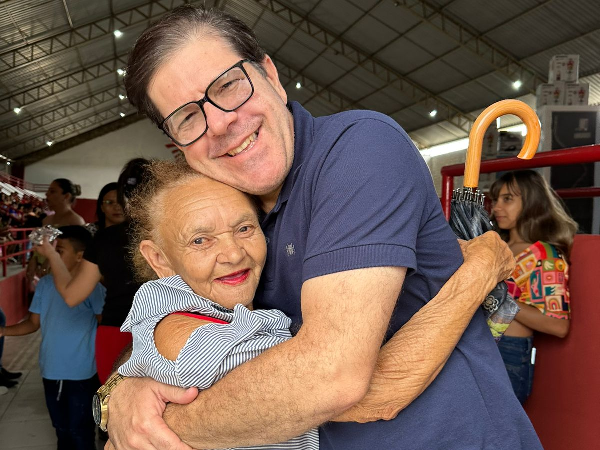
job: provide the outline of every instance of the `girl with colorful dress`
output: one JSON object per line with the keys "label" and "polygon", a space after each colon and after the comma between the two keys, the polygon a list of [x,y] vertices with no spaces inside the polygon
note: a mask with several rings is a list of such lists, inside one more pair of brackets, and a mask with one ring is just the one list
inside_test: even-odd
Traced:
{"label": "girl with colorful dress", "polygon": [[577,230],[577,224],[567,213],[558,198],[541,175],[533,170],[507,172],[492,185],[490,192],[493,204],[492,219],[496,229],[508,244],[518,263],[508,283],[509,291],[521,308],[499,343],[499,349],[506,366],[514,391],[522,404],[531,393],[535,359],[535,349],[533,345],[534,332],[546,333],[562,338],[568,334],[570,319],[570,300],[568,286],[568,260],[574,236]]}

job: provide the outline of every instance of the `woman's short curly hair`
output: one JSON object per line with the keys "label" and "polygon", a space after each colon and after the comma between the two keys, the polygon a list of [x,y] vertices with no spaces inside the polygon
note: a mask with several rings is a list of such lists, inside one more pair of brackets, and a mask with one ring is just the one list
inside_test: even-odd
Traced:
{"label": "woman's short curly hair", "polygon": [[139,250],[140,243],[144,240],[150,240],[160,245],[161,239],[158,232],[158,226],[162,216],[164,195],[172,189],[186,183],[191,179],[205,177],[193,169],[183,161],[175,161],[153,160],[146,167],[146,177],[144,181],[134,192],[128,203],[128,215],[130,222],[130,246],[129,251],[133,264],[136,277],[139,281],[144,282],[158,278]]}

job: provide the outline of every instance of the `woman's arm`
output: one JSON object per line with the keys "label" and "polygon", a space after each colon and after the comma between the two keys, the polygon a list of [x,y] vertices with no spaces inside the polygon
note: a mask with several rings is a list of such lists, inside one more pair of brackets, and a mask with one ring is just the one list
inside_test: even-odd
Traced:
{"label": "woman's arm", "polygon": [[566,319],[560,319],[544,315],[538,308],[521,303],[520,306],[520,310],[516,315],[515,320],[524,325],[536,331],[556,336],[563,339],[568,333],[570,326],[570,320]]}
{"label": "woman's arm", "polygon": [[[508,246],[493,231],[471,241],[460,241],[465,261],[433,299],[416,313],[381,349],[367,395],[356,405],[337,417],[333,421],[369,422],[379,420],[391,420],[425,390],[441,370],[482,301],[498,282],[508,277],[514,268],[514,258]],[[424,339],[424,330],[428,330],[426,339]]]}

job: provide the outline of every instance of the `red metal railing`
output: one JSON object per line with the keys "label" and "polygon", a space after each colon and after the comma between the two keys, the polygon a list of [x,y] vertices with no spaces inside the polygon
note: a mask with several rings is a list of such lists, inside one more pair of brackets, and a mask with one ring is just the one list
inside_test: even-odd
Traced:
{"label": "red metal railing", "polygon": [[[6,278],[8,261],[11,257],[15,259],[20,256],[20,263],[22,267],[25,267],[27,263],[27,254],[32,250],[27,248],[27,244],[29,243],[28,234],[35,228],[10,228],[7,232],[13,234],[15,239],[6,241],[0,244],[0,260],[2,264],[2,276]],[[12,246],[17,246],[18,250],[9,252],[8,251]]]}
{"label": "red metal railing", "polygon": [[[503,171],[545,167],[594,162],[600,161],[600,144],[538,153],[530,160],[522,160],[515,157],[481,161],[480,173],[489,173]],[[447,220],[450,216],[450,210],[452,193],[454,186],[454,176],[460,176],[464,174],[465,163],[442,167],[441,171],[442,177],[442,194],[441,198],[443,210]],[[557,194],[564,198],[574,198],[600,196],[600,188],[595,187],[556,190]]]}

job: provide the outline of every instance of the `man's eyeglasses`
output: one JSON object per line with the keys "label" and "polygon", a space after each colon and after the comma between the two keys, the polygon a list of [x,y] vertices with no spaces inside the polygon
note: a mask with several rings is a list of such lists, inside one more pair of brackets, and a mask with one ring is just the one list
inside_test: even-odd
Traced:
{"label": "man's eyeglasses", "polygon": [[210,83],[203,98],[197,101],[187,103],[177,109],[167,116],[159,126],[176,144],[182,147],[189,146],[203,136],[208,129],[206,114],[203,106],[207,102],[225,112],[232,112],[248,101],[253,94],[254,90],[250,77],[242,65],[250,60],[240,60]]}

